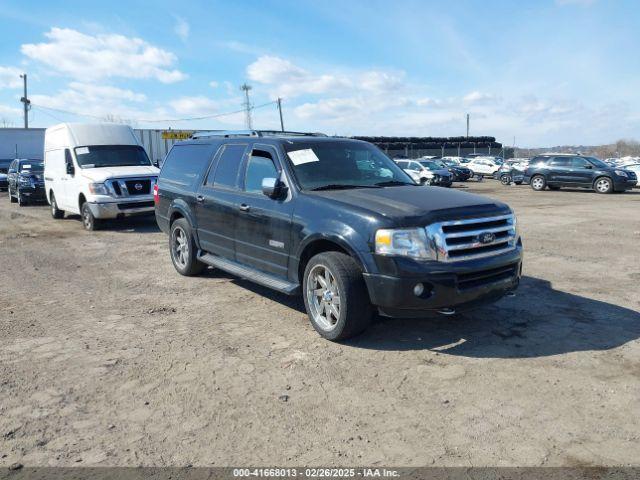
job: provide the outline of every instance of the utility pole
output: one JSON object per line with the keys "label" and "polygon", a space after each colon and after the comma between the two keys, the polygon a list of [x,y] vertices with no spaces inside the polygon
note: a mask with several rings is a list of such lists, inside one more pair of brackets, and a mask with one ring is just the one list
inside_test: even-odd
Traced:
{"label": "utility pole", "polygon": [[244,105],[246,117],[245,118],[246,127],[248,130],[252,130],[251,105],[250,102],[249,91],[253,88],[245,82],[244,84],[239,88],[245,92],[245,101]]}
{"label": "utility pole", "polygon": [[27,74],[25,73],[19,76],[23,79],[24,91],[24,96],[20,100],[24,105],[24,128],[28,130],[28,111],[30,108],[30,101],[27,95]]}
{"label": "utility pole", "polygon": [[279,96],[277,100],[277,105],[279,112],[281,128],[282,133],[283,132],[285,131],[284,127],[283,118],[281,100],[282,100]]}
{"label": "utility pole", "polygon": [[470,116],[467,112],[466,117],[466,136],[468,139],[469,135],[469,128],[470,120]]}

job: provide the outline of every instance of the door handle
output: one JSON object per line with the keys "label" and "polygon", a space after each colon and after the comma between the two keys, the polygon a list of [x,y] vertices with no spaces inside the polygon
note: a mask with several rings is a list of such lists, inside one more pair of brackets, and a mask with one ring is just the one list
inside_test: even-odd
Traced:
{"label": "door handle", "polygon": [[241,204],[239,207],[240,211],[244,212],[248,212],[249,211],[251,207],[249,205],[245,204]]}
{"label": "door handle", "polygon": [[204,197],[201,195],[197,195],[196,197],[196,201],[199,203],[204,203]]}

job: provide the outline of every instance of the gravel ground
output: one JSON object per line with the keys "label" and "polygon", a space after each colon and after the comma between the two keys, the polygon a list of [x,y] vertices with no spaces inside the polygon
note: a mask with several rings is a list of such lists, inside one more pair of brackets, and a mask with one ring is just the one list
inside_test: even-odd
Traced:
{"label": "gravel ground", "polygon": [[84,232],[77,217],[54,222],[45,206],[18,207],[0,193],[0,466],[19,462],[27,466],[310,465],[500,466],[529,465],[638,465],[640,451],[640,192],[603,196],[584,191],[540,192],[487,180],[458,186],[509,202],[519,216],[525,247],[525,277],[517,296],[463,316],[414,320],[378,319],[367,333],[342,345],[322,340],[308,323],[301,302],[212,270],[198,278],[183,278],[175,272],[169,258],[166,239],[150,218],[111,224],[97,233]]}

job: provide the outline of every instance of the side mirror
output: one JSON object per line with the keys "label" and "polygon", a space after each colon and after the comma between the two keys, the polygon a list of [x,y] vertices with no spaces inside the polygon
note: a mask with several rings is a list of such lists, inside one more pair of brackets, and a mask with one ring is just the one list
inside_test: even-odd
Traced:
{"label": "side mirror", "polygon": [[75,169],[72,163],[66,163],[66,173],[69,175],[73,176],[75,173]]}
{"label": "side mirror", "polygon": [[157,168],[160,168],[160,164],[159,160],[156,160],[152,162],[152,165]]}
{"label": "side mirror", "polygon": [[264,195],[268,197],[273,199],[280,198],[283,194],[286,188],[282,182],[275,178],[267,177],[262,180],[262,191]]}
{"label": "side mirror", "polygon": [[592,165],[588,164],[589,165],[585,165],[584,168],[587,169],[592,169],[593,167]]}

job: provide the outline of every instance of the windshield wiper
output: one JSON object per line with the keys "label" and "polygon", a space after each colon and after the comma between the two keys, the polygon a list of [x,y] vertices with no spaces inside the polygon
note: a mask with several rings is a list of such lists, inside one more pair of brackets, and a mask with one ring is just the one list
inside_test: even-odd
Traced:
{"label": "windshield wiper", "polygon": [[344,184],[328,184],[317,187],[311,189],[312,191],[331,190],[347,189],[364,188],[379,188],[378,186],[372,185],[366,185]]}
{"label": "windshield wiper", "polygon": [[389,180],[391,181],[386,181],[375,183],[377,184],[374,185],[382,187],[393,186],[418,185],[414,183],[410,183],[402,181],[395,180]]}

